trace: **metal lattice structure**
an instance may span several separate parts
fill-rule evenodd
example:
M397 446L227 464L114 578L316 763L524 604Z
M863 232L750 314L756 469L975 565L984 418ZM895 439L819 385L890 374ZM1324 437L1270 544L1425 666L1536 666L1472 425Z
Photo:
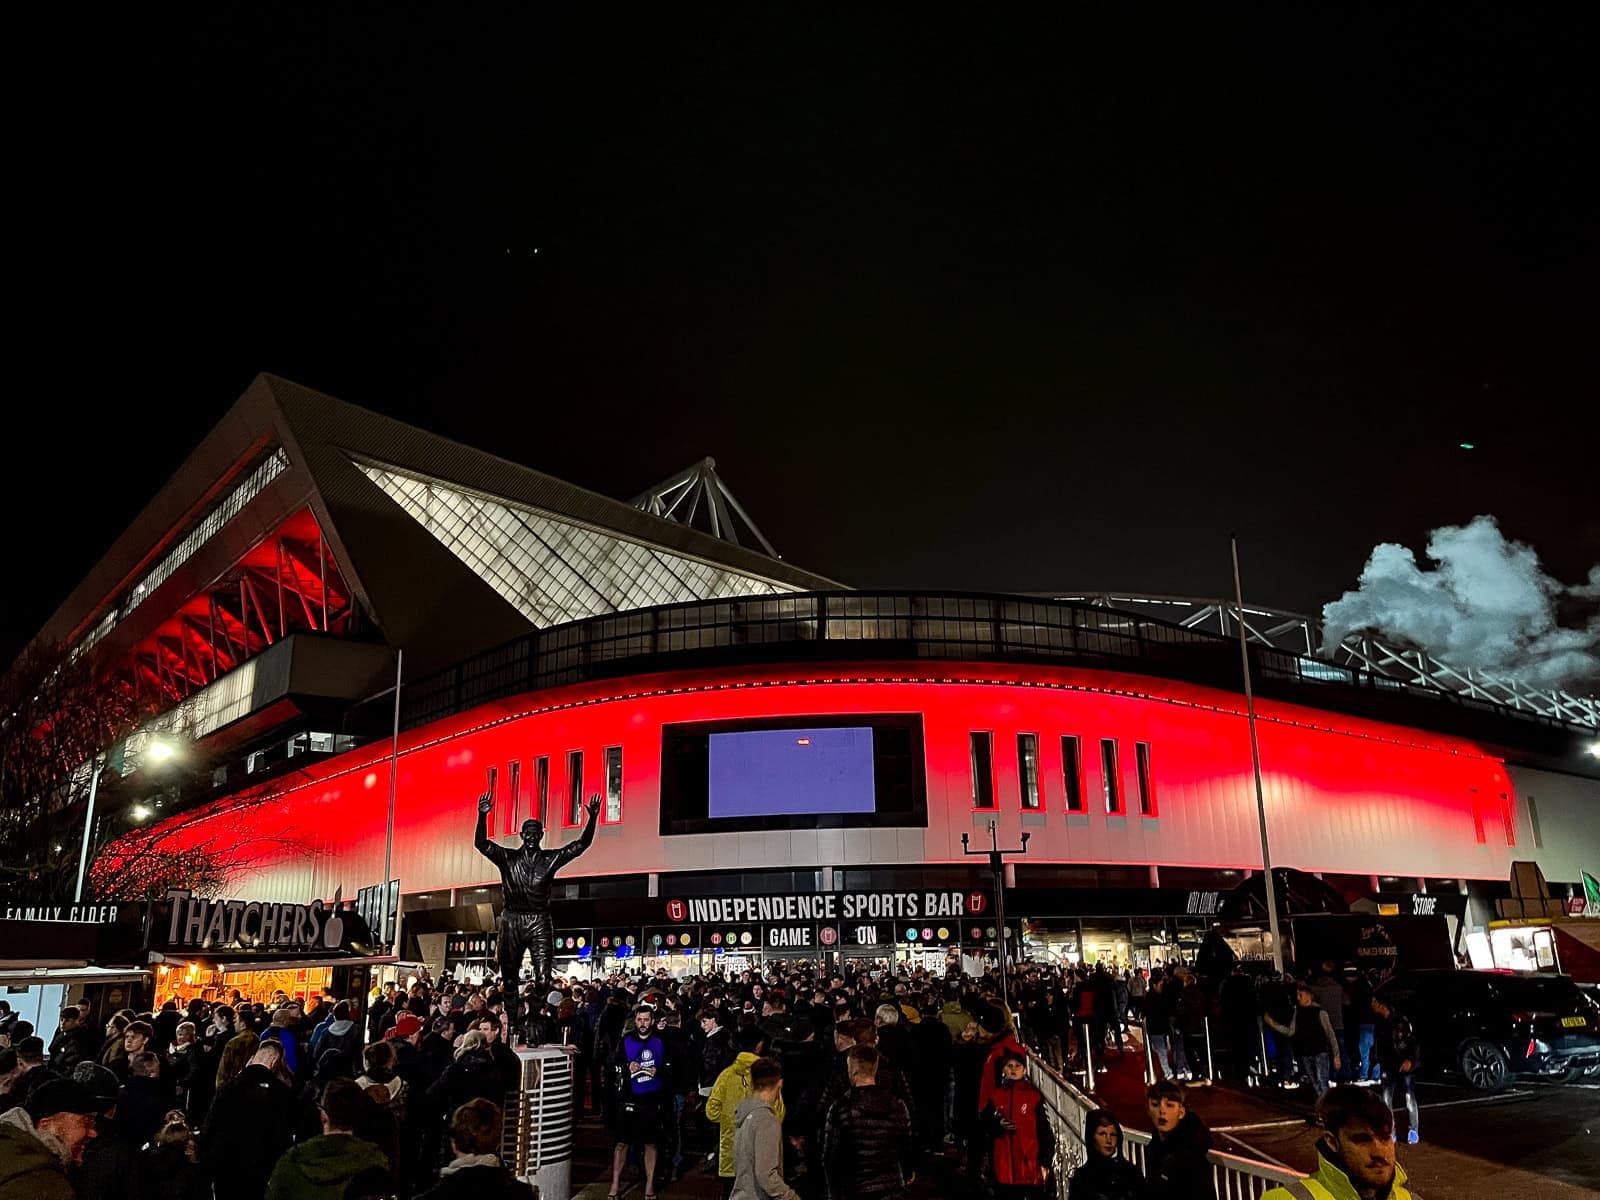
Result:
M1472 669L1458 669L1419 649L1393 647L1366 633L1351 633L1329 653L1324 652L1322 623L1306 615L1252 606L1242 609L1232 600L1126 593L1082 592L1078 593L1047 593L1053 599L1145 614L1186 627L1236 636L1241 625L1248 641L1305 656L1321 658L1340 666L1354 667L1413 686L1428 687L1581 726L1600 729L1600 698L1576 696L1564 690L1537 687L1520 680Z
M710 532L713 536L742 546L737 526L740 522L765 552L775 558L782 558L717 473L714 458L708 456L643 493L631 502L634 507L650 514ZM697 526L697 518L704 522Z

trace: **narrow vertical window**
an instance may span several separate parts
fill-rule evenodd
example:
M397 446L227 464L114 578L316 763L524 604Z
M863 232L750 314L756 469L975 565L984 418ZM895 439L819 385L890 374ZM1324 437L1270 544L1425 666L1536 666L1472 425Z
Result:
M1067 812L1080 813L1085 811L1082 774L1081 746L1079 737L1072 735L1062 736L1062 750L1066 805Z
M509 835L515 832L521 820L520 804L521 778L520 760L515 760L510 764L509 775L509 802L506 809L505 833Z
M582 824L585 818L583 810L583 791L584 783L583 776L584 756L582 750L568 751L567 760L568 782L568 803L567 822L570 827Z
M1117 745L1115 739L1101 739L1103 786L1105 810L1108 814L1119 814L1123 812L1120 784Z
M608 823L621 821L622 799L622 746L612 746L605 749L605 783L606 789L604 819Z
M1499 796L1503 825L1507 847L1516 847L1516 836L1514 818L1515 806L1508 793L1501 792Z
M534 791L530 805L530 815L542 823L546 821L548 812L550 761L548 756L540 756L535 761Z
M1531 794L1524 798L1528 814L1533 845L1534 849L1542 849L1544 844L1535 799Z
M1022 733L1017 738L1020 796L1022 809L1036 811L1041 807L1038 767L1038 738L1036 734Z
M1136 761L1140 811L1143 816L1153 817L1157 815L1156 799L1154 793L1150 762L1150 742L1136 742Z
M990 732L971 732L970 737L970 757L972 777L972 805L974 809L993 809L995 805L993 782L992 749L992 740Z
M1471 788L1470 792L1476 844L1487 845L1487 840L1481 801L1477 788Z

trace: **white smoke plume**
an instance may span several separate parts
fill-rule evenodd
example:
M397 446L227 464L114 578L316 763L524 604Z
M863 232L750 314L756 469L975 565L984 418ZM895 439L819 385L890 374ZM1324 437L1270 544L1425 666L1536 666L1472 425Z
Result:
M1324 607L1324 651L1330 651L1351 632L1368 632L1384 640L1419 648L1456 669L1475 669L1541 686L1592 694L1600 680L1600 614L1590 614L1585 629L1560 625L1557 616L1557 602L1600 600L1600 564L1590 569L1587 583L1568 588L1544 572L1534 548L1505 538L1494 517L1482 514L1463 526L1447 526L1432 531L1424 552L1432 566L1420 566L1411 548L1392 543L1379 544L1372 552L1354 590Z

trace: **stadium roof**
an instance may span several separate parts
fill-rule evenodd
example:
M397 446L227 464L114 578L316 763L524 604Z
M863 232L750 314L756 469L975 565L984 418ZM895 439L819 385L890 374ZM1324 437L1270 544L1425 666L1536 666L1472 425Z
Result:
M113 653L141 654L145 674L205 684L287 633L305 616L311 632L329 632L329 611L354 613L367 638L406 648L408 662L427 670L541 626L676 601L833 588L841 585L756 550L264 373L258 377L49 619L35 641L81 649L104 640Z

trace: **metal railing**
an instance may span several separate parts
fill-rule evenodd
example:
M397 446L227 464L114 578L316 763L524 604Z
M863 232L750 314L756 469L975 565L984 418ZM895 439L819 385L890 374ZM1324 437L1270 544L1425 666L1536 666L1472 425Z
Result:
M1232 690L1238 673L1235 643L1219 634L1090 604L1000 595L912 592L819 592L690 602L605 615L537 630L407 686L403 702L403 726L411 728L500 699L541 689L631 674L728 663L929 660L1074 663L1177 678ZM1252 645L1252 665L1267 694L1319 697L1312 703L1365 711L1378 692L1405 693L1468 711L1466 698L1389 679L1359 666L1339 665L1265 645ZM1535 721L1534 716L1503 708L1503 713Z
M1036 1053L1027 1057L1028 1076L1041 1092L1057 1148L1050 1175L1057 1200L1066 1200L1072 1174L1087 1162L1088 1149L1084 1124L1089 1113L1101 1106L1043 1061ZM1257 1200L1269 1189L1305 1178L1302 1174L1261 1161L1213 1150L1208 1155L1217 1200ZM1123 1155L1144 1173L1151 1134L1124 1128Z

